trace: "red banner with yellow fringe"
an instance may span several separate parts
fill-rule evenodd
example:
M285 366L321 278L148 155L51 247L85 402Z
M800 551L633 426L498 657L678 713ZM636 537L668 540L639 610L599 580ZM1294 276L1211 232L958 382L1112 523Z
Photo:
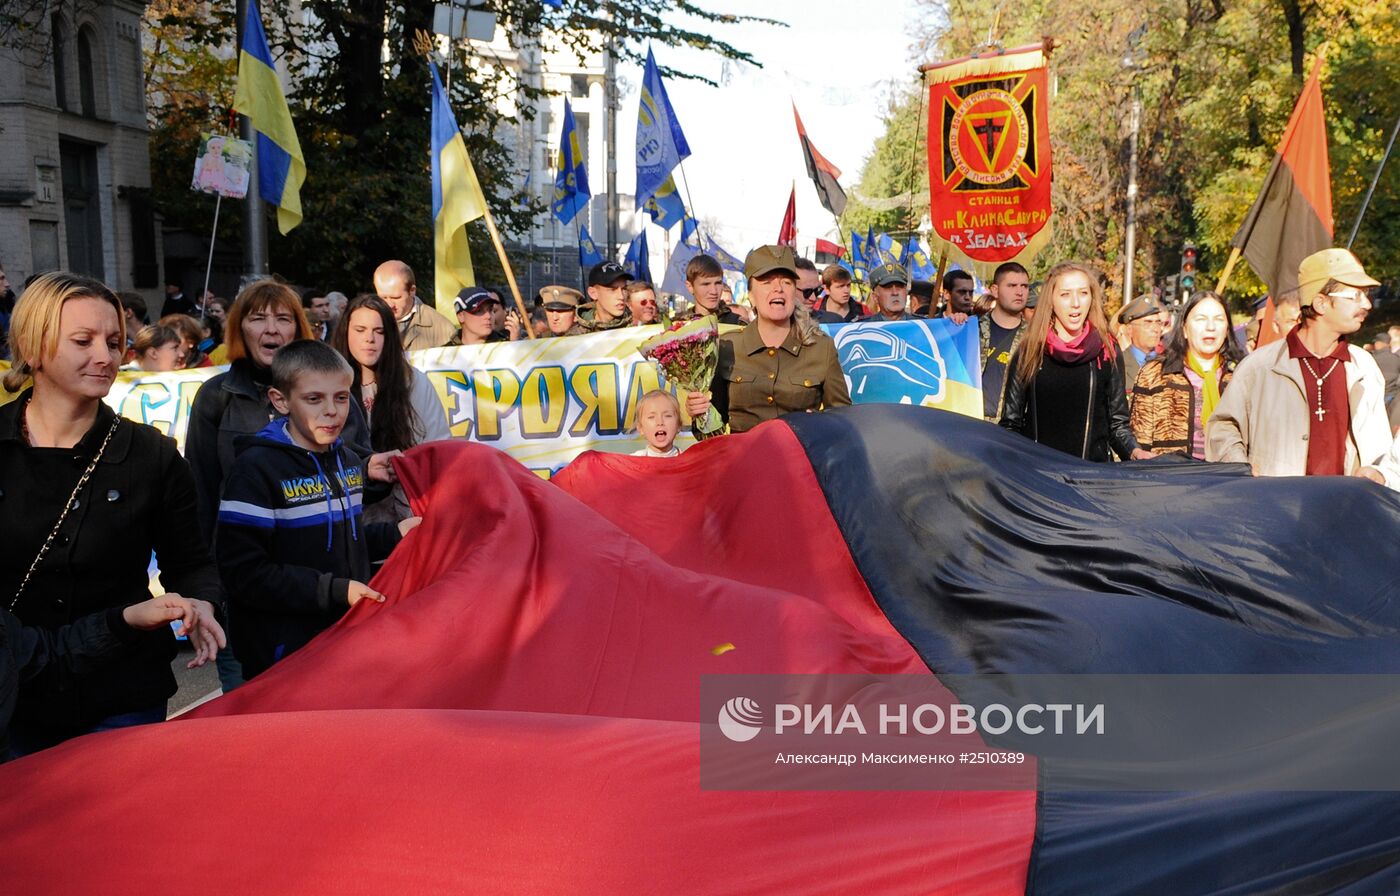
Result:
M928 149L931 200L930 213L935 235L952 256L980 268L1015 260L1027 265L1050 237L1052 158L1048 119L1049 94L1044 44L997 52L924 67L924 77L930 91Z

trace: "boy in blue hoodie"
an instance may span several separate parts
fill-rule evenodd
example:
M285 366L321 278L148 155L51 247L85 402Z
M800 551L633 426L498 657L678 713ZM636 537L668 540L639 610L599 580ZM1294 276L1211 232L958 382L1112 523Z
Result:
M415 516L397 525L362 523L363 468L355 454L345 449L340 436L350 413L352 369L339 353L320 341L300 340L280 348L272 362L269 399L280 415L255 435L237 441L239 451L222 493L215 538L215 554L229 599L231 638L246 679L251 679L334 623L362 598L383 602L385 598L366 585L373 562L384 560L403 535L420 521Z

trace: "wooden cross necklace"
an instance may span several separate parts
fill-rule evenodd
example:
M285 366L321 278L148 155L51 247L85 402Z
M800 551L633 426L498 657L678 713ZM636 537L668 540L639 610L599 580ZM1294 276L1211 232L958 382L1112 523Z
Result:
M1323 385L1325 381L1332 373L1341 361L1335 358L1325 374L1319 375L1313 368L1308 359L1303 358L1302 362L1310 374L1314 377L1318 392L1317 410L1314 412L1319 422L1323 421L1326 411L1322 408L1323 398Z

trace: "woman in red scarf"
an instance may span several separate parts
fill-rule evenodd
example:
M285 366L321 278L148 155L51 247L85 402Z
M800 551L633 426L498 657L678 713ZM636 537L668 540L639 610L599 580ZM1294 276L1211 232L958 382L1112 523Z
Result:
M1087 267L1074 263L1060 263L1049 272L1041 292L1041 300L1018 349L1009 361L1001 426L1020 433L1040 443L1086 460L1109 461L1110 449L1121 459L1148 459L1153 454L1140 448L1132 430L1125 393L1122 357L1109 334L1098 279Z

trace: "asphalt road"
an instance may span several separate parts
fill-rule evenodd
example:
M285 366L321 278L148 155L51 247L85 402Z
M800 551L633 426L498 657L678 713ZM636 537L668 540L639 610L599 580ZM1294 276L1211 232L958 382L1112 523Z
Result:
M219 691L220 687L216 666L212 661L197 669L186 669L186 663L193 657L193 650L182 644L180 652L172 663L172 669L175 675L179 689L175 695L168 700L167 709L168 715L173 715L210 694Z

